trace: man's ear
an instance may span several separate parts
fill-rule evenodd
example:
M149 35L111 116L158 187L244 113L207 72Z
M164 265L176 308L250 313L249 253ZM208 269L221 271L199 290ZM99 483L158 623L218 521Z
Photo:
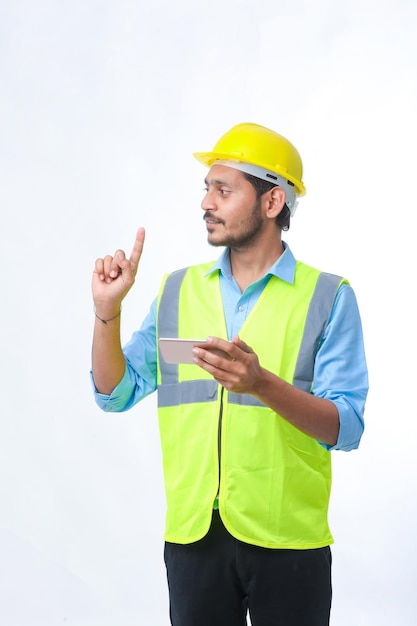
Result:
M277 186L272 189L269 193L269 197L268 202L266 214L268 218L274 218L278 216L282 210L285 204L286 200L286 193L282 188Z

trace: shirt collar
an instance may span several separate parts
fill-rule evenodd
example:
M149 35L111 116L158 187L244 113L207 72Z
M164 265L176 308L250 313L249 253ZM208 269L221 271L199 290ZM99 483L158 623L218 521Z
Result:
M273 275L288 283L293 284L294 280L296 261L288 245L283 241L284 253L275 261L266 273L266 275ZM218 271L226 278L230 279L232 277L229 253L229 248L226 248L222 253L218 259L208 271L206 276Z

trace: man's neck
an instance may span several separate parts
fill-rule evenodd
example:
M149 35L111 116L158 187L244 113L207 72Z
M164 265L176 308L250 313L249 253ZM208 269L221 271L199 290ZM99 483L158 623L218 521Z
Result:
M243 293L249 285L263 277L270 268L284 252L284 248L280 239L273 242L269 245L257 246L258 245L245 249L230 249L230 262L232 274Z

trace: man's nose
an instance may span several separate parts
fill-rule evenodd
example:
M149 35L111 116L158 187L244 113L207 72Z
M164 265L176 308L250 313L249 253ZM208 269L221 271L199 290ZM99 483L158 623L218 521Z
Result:
M201 207L204 211L208 211L208 210L212 211L217 209L216 203L215 202L213 190L208 189L205 194L203 198L201 203Z

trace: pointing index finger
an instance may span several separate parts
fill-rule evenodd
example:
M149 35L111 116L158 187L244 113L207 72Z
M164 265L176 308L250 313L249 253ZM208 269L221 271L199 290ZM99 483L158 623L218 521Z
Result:
M129 260L132 266L133 271L136 272L142 252L145 238L145 229L142 227L140 227L137 232L135 241Z

